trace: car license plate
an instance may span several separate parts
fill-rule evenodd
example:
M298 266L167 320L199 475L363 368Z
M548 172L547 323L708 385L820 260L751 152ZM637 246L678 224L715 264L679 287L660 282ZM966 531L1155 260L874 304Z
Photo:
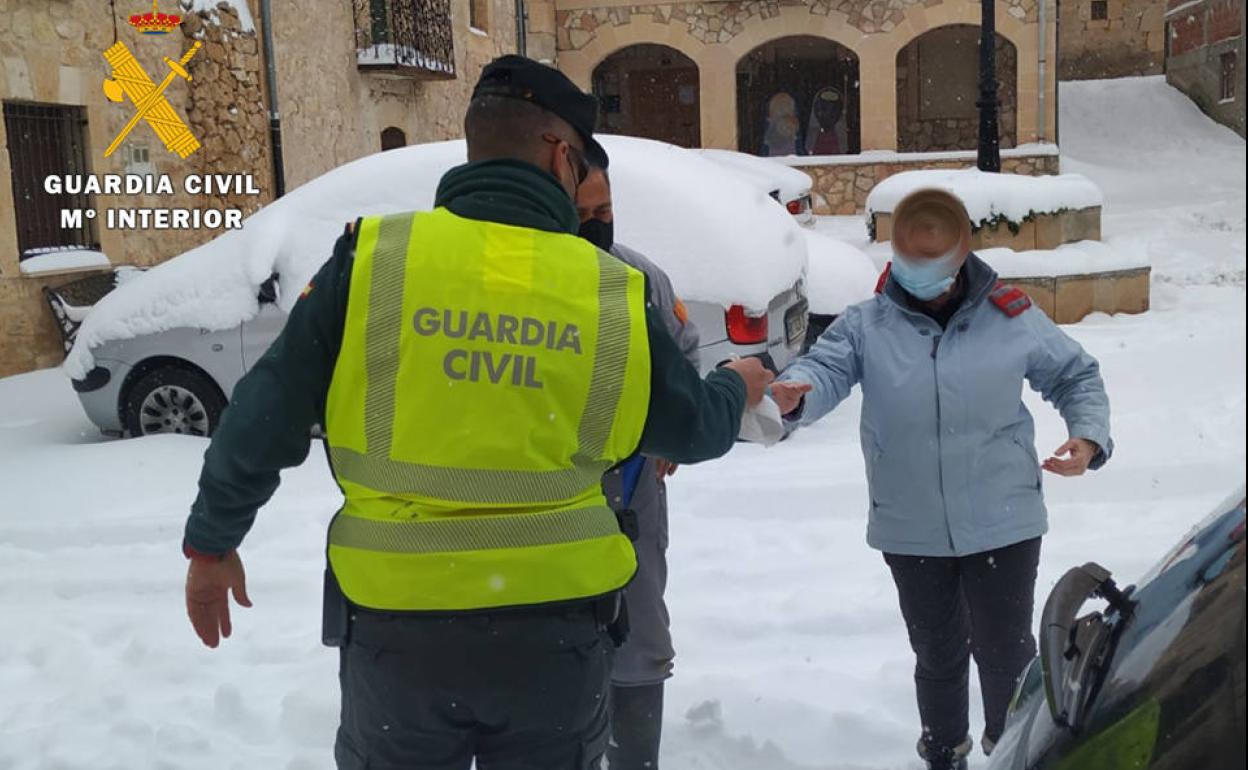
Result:
M801 343L805 337L808 320L807 306L805 302L789 309L786 319L787 342L790 346Z

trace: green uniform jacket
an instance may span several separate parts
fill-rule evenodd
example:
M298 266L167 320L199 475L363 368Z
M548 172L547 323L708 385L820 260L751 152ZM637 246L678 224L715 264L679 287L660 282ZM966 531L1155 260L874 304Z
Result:
M239 381L205 456L196 499L186 526L186 545L205 554L222 554L237 547L251 526L258 509L267 502L278 486L280 470L302 464L308 455L312 426L323 425L326 399L342 339L354 250L354 235L344 234L336 243L330 260L321 268L293 308L282 333L250 372ZM715 458L729 451L737 435L746 398L744 382L734 371L718 369L703 381L672 338L657 307L647 305L647 323L652 369L650 403L639 451L686 464ZM497 160L473 163L453 169L441 180L435 203L463 217L555 232L577 232L578 222L574 206L552 176L520 161Z

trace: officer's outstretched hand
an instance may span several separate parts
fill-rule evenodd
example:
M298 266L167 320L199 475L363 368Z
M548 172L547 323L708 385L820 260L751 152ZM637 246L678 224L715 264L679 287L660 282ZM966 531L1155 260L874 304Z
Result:
M766 368L758 358L748 357L731 361L723 366L734 371L745 381L747 392L747 406L752 407L761 402L767 387L773 382L775 374Z
M189 563L186 584L186 600L188 616L197 634L207 647L217 648L220 638L229 638L232 628L230 619L228 593L232 593L236 601L243 607L253 606L246 593L244 566L236 550L232 551L220 560L193 558Z

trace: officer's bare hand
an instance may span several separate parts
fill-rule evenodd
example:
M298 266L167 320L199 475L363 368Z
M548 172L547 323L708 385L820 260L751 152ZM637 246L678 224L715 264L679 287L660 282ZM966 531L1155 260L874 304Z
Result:
M675 474L679 466L675 463L661 458L656 458L655 464L657 480L661 481Z
M232 631L230 616L228 594L232 593L238 604L244 607L253 606L246 592L244 566L236 550L232 551L219 561L200 558L193 558L189 563L186 584L186 602L188 616L197 634L207 647L217 648L220 638L228 638Z
M1083 475L1098 451L1098 446L1094 442L1084 439L1076 438L1068 441L1056 450L1053 456L1045 460L1042 465L1045 470L1058 475L1070 477ZM1069 455L1068 459L1061 459L1065 455Z
M754 406L761 402L767 387L773 382L775 374L766 368L758 358L748 357L731 361L723 366L734 371L745 381L747 392L747 406Z
M799 407L805 394L810 392L813 388L811 384L789 381L772 383L771 388L771 396L776 403L782 415L788 415Z

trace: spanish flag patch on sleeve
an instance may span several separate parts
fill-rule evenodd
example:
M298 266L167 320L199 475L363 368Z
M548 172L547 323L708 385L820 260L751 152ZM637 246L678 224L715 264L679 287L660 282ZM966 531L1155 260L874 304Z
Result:
M305 286L300 293L300 299L303 299L310 295L314 287L313 283L310 280Z
M673 310L675 317L679 320L682 325L687 325L689 317L687 308L683 302L677 297Z

